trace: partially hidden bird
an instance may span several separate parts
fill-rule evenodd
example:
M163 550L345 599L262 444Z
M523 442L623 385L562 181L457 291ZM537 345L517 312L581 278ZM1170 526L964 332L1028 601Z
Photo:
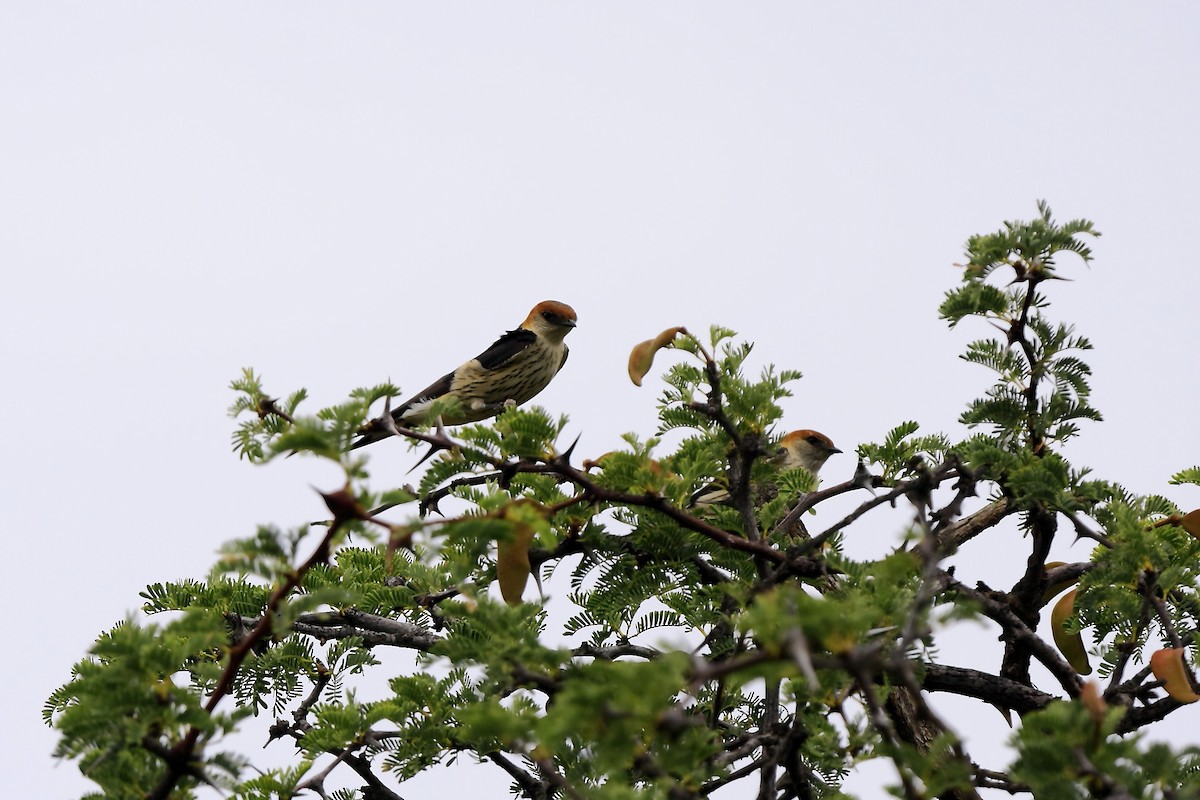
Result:
M518 328L505 332L485 351L445 375L392 410L390 415L397 425L408 427L436 422L427 415L431 401L443 398L457 399L457 410L442 413L442 424L455 425L484 420L498 414L507 407L527 402L543 390L566 363L569 351L563 339L577 324L577 313L566 303L548 300L536 304ZM390 434L380 418L364 425L361 437L352 444L351 450L388 438Z
M831 455L842 452L826 435L810 429L800 429L782 436L779 445L781 449L780 462L782 469L792 469L802 467L816 477L824 464Z
M842 452L826 435L810 429L800 429L786 434L779 440L779 449L772 459L779 469L790 469L803 468L816 477L824 464L831 455ZM728 503L730 496L727 486L717 482L706 485L693 494L689 501L688 506L701 506Z

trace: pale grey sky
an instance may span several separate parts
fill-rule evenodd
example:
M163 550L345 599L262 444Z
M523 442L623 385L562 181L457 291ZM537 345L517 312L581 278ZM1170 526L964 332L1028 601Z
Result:
M610 450L621 432L652 430L657 384L635 389L623 375L628 347L670 325L726 324L757 343L756 362L803 370L784 426L820 428L848 452L907 418L958 435L956 416L990 378L956 356L980 328L947 331L935 314L968 235L1032 216L1044 197L1060 219L1089 216L1103 233L1090 271L1063 258L1071 282L1049 287L1054 313L1094 340L1094 400L1108 420L1089 429L1068 454L1138 492L1164 492L1186 507L1200 506L1200 493L1165 486L1173 471L1200 463L1195 309L1200 290L1192 249L1199 208L1200 9L1190 3L1134 4L490 3L7 3L0 5L0 241L4 454L0 490L8 513L9 571L2 590L9 617L0 777L4 797L78 797L87 787L72 765L52 765L53 733L40 723L40 706L98 634L135 607L145 583L204 575L220 543L266 522L292 526L322 513L310 486L331 487L337 475L305 458L253 469L230 453L227 382L252 365L277 395L305 385L314 409L386 377L415 390L484 347L544 298L568 301L580 315L569 365L537 402L569 416L583 456ZM878 541L851 543L858 555L881 554L896 543L896 530L878 530ZM398 447L379 455L379 476L407 469L412 459ZM1088 549L1061 542L1059 557L1082 558ZM995 572L1017 548L996 543ZM854 468L846 455L826 467L827 476ZM504 776L489 772L496 798L507 796ZM1194 709L1180 726L1195 739Z

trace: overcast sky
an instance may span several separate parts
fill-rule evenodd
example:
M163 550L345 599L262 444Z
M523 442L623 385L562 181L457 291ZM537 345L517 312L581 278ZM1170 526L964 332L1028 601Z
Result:
M983 328L946 329L935 313L969 235L1033 216L1044 197L1061 220L1088 216L1102 232L1092 269L1062 258L1070 282L1048 287L1054 314L1094 340L1094 402L1105 415L1067 454L1139 492L1164 492L1186 508L1200 506L1200 492L1165 485L1174 471L1200 463L1196 312L1200 281L1194 261L1200 131L1200 8L1190 3L1136 4L468 3L0 3L0 312L4 499L8 553L2 591L8 620L0 778L3 797L77 797L89 787L72 764L54 765L39 709L98 634L135 608L146 583L205 575L220 544L263 523L295 525L322 513L312 487L334 487L337 473L307 458L253 469L230 452L229 383L245 365L258 369L275 395L307 386L311 411L385 378L414 391L481 350L543 298L566 301L579 312L569 365L537 402L569 417L583 458L611 449L622 431L652 432L658 384L634 388L624 375L628 347L668 326L725 324L756 343L755 368L769 362L806 373L785 405L785 428L817 427L848 452L907 418L958 437L957 415L991 378L956 356ZM379 453L379 480L409 468L412 458L399 446ZM898 528L852 545L863 558L894 547ZM1183 709L1179 729L1196 741L1196 711ZM492 769L489 798L506 797L507 779ZM1055 557L1081 559L1089 550L1062 541ZM845 455L826 467L827 479L854 469ZM997 541L996 564L1018 548ZM880 793L860 779L862 797Z

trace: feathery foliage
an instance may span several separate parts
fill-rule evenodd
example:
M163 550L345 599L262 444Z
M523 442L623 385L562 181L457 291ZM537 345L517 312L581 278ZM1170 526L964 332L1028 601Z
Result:
M890 760L897 797L976 798L983 789L1040 797L1185 797L1200 792L1200 750L1150 742L1142 733L1187 704L1200 627L1200 512L1186 513L1165 496L1138 496L1069 462L1061 446L1102 419L1090 402L1089 340L1052 318L1049 287L1077 262L1089 263L1094 226L1084 219L1058 224L1042 202L1036 218L968 239L962 284L946 294L939 311L951 328L975 326L984 336L966 344L963 360L991 376L960 416L966 431L926 433L914 419L895 422L878 443L860 442L855 476L825 482L774 457L783 429L780 403L800 372L770 367L748 375L751 345L717 325L703 339L676 327L643 344L639 364L648 368L657 349L679 351L664 373L655 435L628 434L614 450L582 459L565 439L569 421L536 406L507 409L485 424L401 432L396 441L433 454L414 488L372 478L369 450L346 450L382 400L399 394L388 384L353 391L344 403L303 415L303 389L275 401L251 369L234 382L235 452L258 466L288 454L314 455L340 465L345 486L324 496L331 519L290 528L265 525L224 546L208 575L145 587L141 614L103 633L44 708L45 719L60 735L56 756L72 759L107 798L192 798L217 789L238 800L316 796L341 800L403 797L405 782L433 767L473 756L515 795L527 798L702 798L736 784L760 798L839 798L859 763ZM928 697L947 691L1021 717L1010 764L979 765ZM954 621L980 623L953 635L1004 641L1003 652L987 670L948 663L942 647ZM223 736L249 730L293 758L287 766L259 769ZM997 588L979 583L989 555L983 543L1022 550L1025 566ZM1064 531L1082 542L1072 564L1046 560ZM692 505L691 498L716 485L728 496L720 503ZM1200 484L1200 466L1176 471L1169 484ZM1171 649L1170 676L1151 654ZM1102 680L1083 680L1093 661ZM1053 633L1038 633L1044 610Z

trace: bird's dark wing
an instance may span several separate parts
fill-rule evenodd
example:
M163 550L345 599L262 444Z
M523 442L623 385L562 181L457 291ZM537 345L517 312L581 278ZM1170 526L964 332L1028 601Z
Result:
M563 349L563 355L559 367L560 372L565 364L569 355L569 350L564 344Z
M494 369L502 365L537 339L536 334L521 328L507 332L476 358L485 369ZM392 411L393 418L399 421L412 405L417 402L441 397L451 390L456 372L449 372L437 381L414 395L400 406Z
M394 419L398 422L414 403L441 397L451 390L455 372L450 372L420 392L414 395L391 412Z
M506 362L518 353L537 341L537 334L523 328L519 328L505 333L487 349L476 358L485 369L495 369Z
M685 508L693 508L699 505L733 505L727 481L714 481L703 486L691 494Z
M497 369L518 353L537 341L536 334L522 327L505 333L476 358L485 370ZM452 389L455 372L450 372L391 411L391 415L396 422L402 424L402 417L415 403L440 397L448 393ZM377 420L373 423L368 423L360 438L351 445L352 450L388 437L387 433L371 429L372 425L380 425Z

